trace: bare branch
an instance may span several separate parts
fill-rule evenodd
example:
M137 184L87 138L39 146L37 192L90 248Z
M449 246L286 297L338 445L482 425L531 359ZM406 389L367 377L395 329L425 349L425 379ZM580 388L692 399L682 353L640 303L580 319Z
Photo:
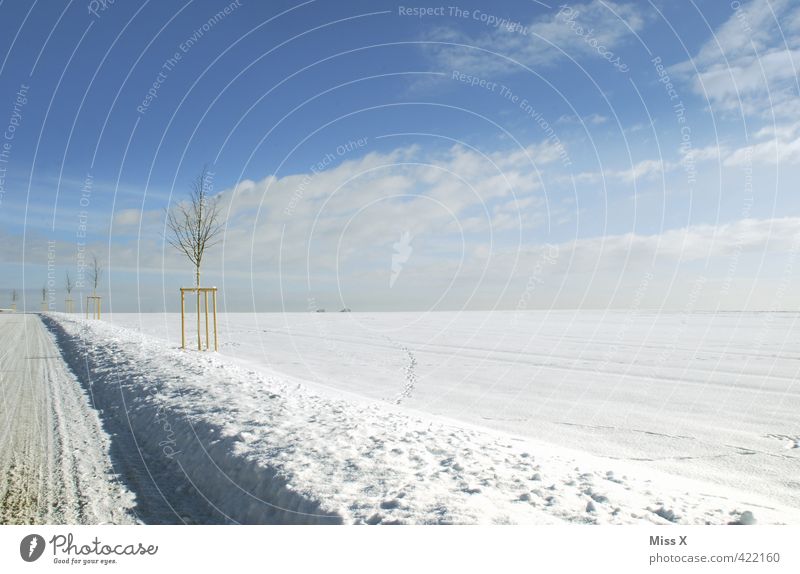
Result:
M167 213L166 224L171 234L167 239L168 243L185 255L195 268L195 275L196 285L200 286L200 273L202 262L206 249L216 244L219 236L223 230L223 224L221 220L221 209L219 205L219 196L211 196L211 174L205 165L201 172L190 184L190 193L187 201L176 203Z
M89 277L92 283L93 287L93 294L96 294L96 291L102 277L103 272L103 268L100 264L98 259L96 255L92 253L92 261L91 265L89 269Z

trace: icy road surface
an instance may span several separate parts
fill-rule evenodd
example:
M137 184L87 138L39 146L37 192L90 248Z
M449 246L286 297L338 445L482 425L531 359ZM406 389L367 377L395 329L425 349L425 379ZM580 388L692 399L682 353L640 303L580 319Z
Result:
M97 414L90 406L90 399L64 363L51 335L35 314L0 314L0 524L59 524L130 523L134 521L129 509L133 506L133 495L113 476L109 453L109 438L102 430Z
M166 396L160 382L155 396L160 404L190 383L194 403L182 402L177 394L169 408L217 427L228 425L240 451L271 462L280 473L303 485L317 504L347 521L541 522L553 519L592 522L634 522L640 520L725 523L744 509L752 510L760 522L797 522L800 505L800 386L796 381L800 360L796 314L671 314L579 312L423 313L229 314L220 317L221 356L176 353L180 323L178 315L109 315L110 322L149 335L141 342L151 354L143 354L135 337L97 322L88 327L59 318L69 332L122 341L156 372L143 380L176 380ZM203 381L187 381L169 367L177 361L196 364Z

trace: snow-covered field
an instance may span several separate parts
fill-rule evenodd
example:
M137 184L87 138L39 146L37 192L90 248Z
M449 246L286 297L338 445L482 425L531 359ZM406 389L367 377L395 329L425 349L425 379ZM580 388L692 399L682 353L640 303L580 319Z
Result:
M218 515L237 522L628 522L734 523L748 509L760 523L800 523L800 386L795 382L800 364L797 314L666 314L585 312L225 314L220 316L220 355L178 351L180 320L175 314L108 315L107 322L88 322L58 314L52 325L74 370L84 366L105 416L123 417L154 467L176 465Z

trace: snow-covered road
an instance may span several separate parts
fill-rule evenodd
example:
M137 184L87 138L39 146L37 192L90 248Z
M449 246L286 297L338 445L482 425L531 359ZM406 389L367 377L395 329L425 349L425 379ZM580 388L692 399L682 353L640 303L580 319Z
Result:
M51 335L36 314L0 314L0 524L131 523L133 519L129 511L133 504L133 497L124 486L114 479L109 454L109 441L86 394L64 363Z

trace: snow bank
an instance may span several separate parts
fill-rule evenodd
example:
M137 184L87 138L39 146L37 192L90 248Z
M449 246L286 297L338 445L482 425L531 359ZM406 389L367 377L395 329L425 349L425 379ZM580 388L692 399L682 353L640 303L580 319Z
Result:
M323 396L299 383L257 372L218 355L181 351L160 341L117 326L56 314L44 320L54 333L66 359L91 394L113 443L112 454L137 496L137 511L144 522L331 523L637 523L729 523L756 517L759 523L800 522L799 512L744 493L657 473L626 462L611 460L424 415L372 401Z
M55 334L64 358L88 390L95 408L99 410L105 429L112 437L112 459L137 496L136 512L142 521L157 523L213 523L224 522L274 524L299 523L341 523L339 515L321 509L317 500L293 489L279 471L266 460L259 461L245 455L245 435L221 415L226 404L235 412L232 402L203 388L203 366L198 368L184 357L173 357L142 341L132 341L119 334L46 319L46 324ZM180 385L183 376L197 385ZM230 385L226 389L235 395L237 390ZM217 383L217 377L209 377L208 383Z

